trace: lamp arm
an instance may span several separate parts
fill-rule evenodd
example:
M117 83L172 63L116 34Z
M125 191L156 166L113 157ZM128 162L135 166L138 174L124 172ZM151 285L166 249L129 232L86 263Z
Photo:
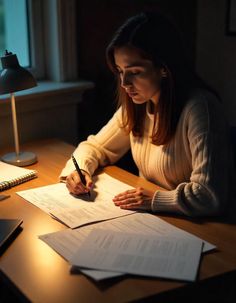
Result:
M10 94L11 98L11 101L12 115L13 128L14 134L14 138L15 148L16 156L19 156L19 140L18 133L17 122L16 113L15 98L13 93Z

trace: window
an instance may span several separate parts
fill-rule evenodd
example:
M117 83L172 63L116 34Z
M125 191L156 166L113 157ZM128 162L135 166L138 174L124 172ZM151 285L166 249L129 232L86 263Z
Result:
M30 56L29 41L28 26L27 9L26 0L0 0L0 34L0 55L3 56L6 50L16 53L21 65L26 67L30 66Z
M76 60L77 56L76 45L76 24L75 20L76 16L76 0L49 0L45 1L41 0L0 0L0 55L4 55L5 49L17 54L18 59L21 65L29 68L32 73L39 79L57 81L57 82L77 79L77 65Z
M4 18L3 1L4 0L0 0L0 54L2 55L4 51L5 47L5 33Z

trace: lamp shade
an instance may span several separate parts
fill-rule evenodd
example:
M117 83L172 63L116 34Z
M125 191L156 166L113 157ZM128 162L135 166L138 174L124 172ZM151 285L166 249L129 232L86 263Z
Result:
M2 65L3 69L0 73L0 94L10 94L11 101L12 117L14 137L15 147L15 152L6 154L2 157L2 161L15 165L20 166L24 166L32 164L36 162L37 158L35 154L31 152L20 152L19 145L19 140L18 131L16 110L14 92L24 90L33 87L37 85L36 81L32 75L27 70L20 66L16 55L10 52L6 51L5 56L0 58Z
M4 94L11 93L18 91L19 91L33 87L37 85L36 81L29 71L24 68L20 66L16 55L11 53L11 52L6 51L4 56L0 58L1 60L2 65L3 69L0 74L0 94Z

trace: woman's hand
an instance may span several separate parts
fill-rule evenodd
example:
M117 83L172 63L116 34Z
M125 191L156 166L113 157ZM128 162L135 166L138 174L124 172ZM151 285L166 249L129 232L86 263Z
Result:
M93 184L92 180L88 173L87 173L84 171L82 171L82 173L85 177L86 183L86 185L83 184L81 180L77 171L73 171L71 174L66 177L66 186L70 193L77 195L82 194L88 193L90 190Z
M117 195L113 198L113 201L116 206L118 206L123 209L138 210L138 209L143 210L151 210L151 205L152 197L154 193L149 192L146 190L140 187L134 189L128 190Z

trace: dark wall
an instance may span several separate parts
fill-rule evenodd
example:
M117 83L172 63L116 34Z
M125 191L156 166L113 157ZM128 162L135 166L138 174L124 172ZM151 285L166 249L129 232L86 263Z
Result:
M105 59L105 50L115 31L126 19L135 14L147 10L160 10L171 18L183 34L191 62L194 63L195 53L196 25L196 4L197 0L138 0L79 0L77 3L78 56L78 65L79 77L84 79L94 81L96 88L92 91L85 93L85 102L82 109L84 113L82 120L83 128L81 134L81 139L84 139L88 134L97 132L105 123L110 118L116 107L114 95L115 85L113 76L107 67Z

